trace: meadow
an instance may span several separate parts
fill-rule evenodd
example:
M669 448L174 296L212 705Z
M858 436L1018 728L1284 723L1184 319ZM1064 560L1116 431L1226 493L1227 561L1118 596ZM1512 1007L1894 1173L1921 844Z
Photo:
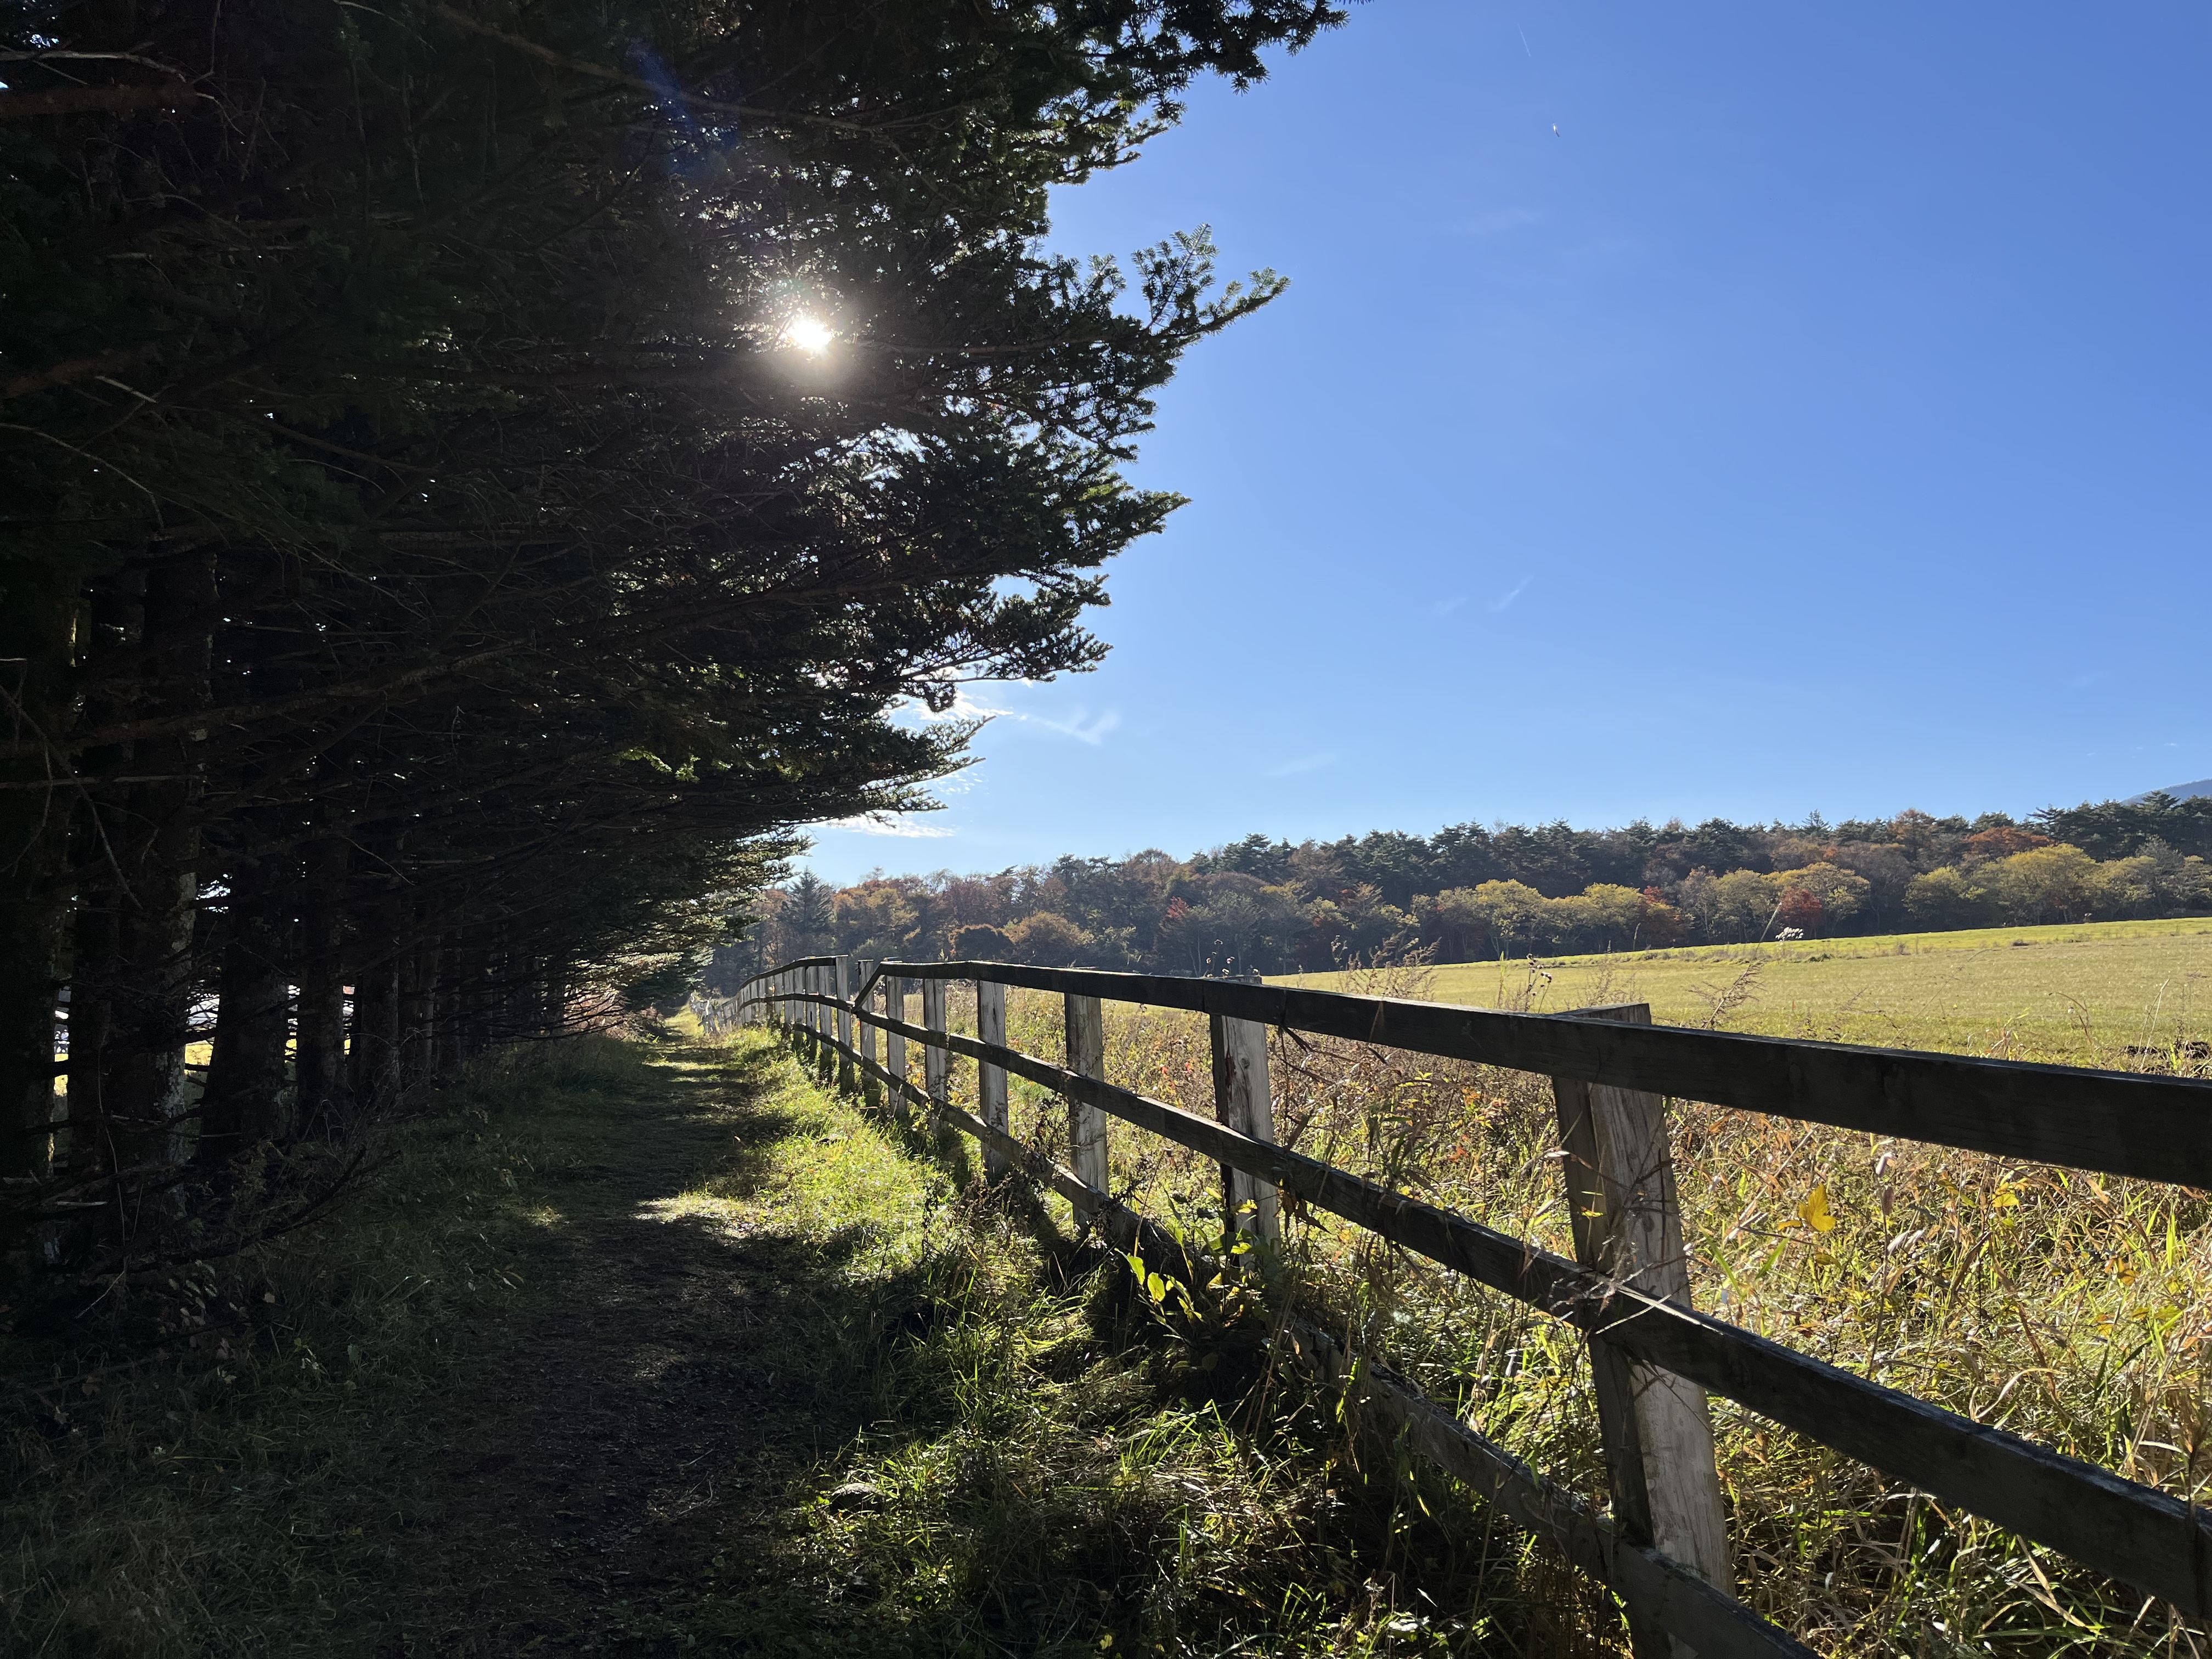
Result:
M1743 945L1436 966L1419 981L1421 995L1455 1003L1559 1012L1601 1002L1648 1001L1658 1024L1708 1025L1758 1034L2127 1068L2166 1063L2176 1045L2202 1041L2212 1025L2212 920L2188 918ZM1274 979L1269 982L1340 989L1352 976L1328 973Z

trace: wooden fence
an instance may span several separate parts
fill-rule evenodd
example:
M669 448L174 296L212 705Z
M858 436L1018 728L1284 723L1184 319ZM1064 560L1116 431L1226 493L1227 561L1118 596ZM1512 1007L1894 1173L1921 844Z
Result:
M2212 1185L2212 1083L1656 1026L1641 1004L1539 1015L1220 981L976 962L876 963L821 956L791 962L747 981L719 1018L779 1023L835 1051L842 1086L914 1103L980 1140L989 1170L1024 1170L1128 1249L1151 1227L1108 1191L1107 1123L1114 1117L1185 1146L1223 1166L1234 1220L1264 1251L1275 1239L1279 1190L1579 1328L1587 1340L1612 1502L1604 1517L1387 1371L1368 1368L1369 1398L1404 1431L1413 1449L1463 1480L1620 1596L1638 1656L1807 1655L1808 1650L1736 1600L1707 1400L1714 1392L1930 1494L2171 1602L2194 1620L2212 1613L2212 1511L1848 1372L1692 1309L1665 1122L1664 1100L1680 1098L2092 1171L2203 1187ZM1266 1036L1272 1027L1545 1074L1554 1081L1577 1259L1571 1260L1274 1144ZM1212 1121L1103 1080L1103 1001L1197 1012L1212 1020L1217 1115ZM1005 1046L1005 994L1010 985L1064 997L1068 1065L1057 1066ZM1067 1103L1071 1168L1054 1164L1008 1133L1007 1076L1027 1078ZM975 984L977 1037L947 1030L945 988L955 980ZM978 1063L977 1115L950 1104L946 1065L957 1054ZM903 1020L908 981L920 983L923 1023ZM910 1077L908 1044L921 1048L923 1083Z

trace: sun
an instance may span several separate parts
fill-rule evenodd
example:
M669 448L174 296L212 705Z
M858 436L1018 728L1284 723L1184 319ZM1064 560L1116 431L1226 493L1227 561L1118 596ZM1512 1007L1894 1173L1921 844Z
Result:
M787 322L781 337L784 343L817 356L825 350L835 338L835 332L829 324L811 316L802 314Z

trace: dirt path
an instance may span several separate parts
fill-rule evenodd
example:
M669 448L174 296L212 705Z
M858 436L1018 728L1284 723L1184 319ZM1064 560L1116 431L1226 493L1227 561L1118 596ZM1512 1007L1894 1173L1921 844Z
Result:
M790 1528L792 1482L863 1426L866 1393L839 1363L866 1312L838 1273L835 1242L809 1239L749 1213L793 1137L820 1132L769 1098L780 1066L763 1052L738 1061L673 1052L651 1083L611 1107L605 1133L591 1135L554 1188L559 1213L527 1250L520 1271L538 1293L509 1330L490 1334L492 1353L475 1386L423 1431L420 1453L443 1496L434 1512L408 1529L395 1561L392 1615L374 1648L383 1656L534 1653L825 1650L774 1579L774 1534ZM684 1212L681 1200L710 1178L732 1206L709 1216Z

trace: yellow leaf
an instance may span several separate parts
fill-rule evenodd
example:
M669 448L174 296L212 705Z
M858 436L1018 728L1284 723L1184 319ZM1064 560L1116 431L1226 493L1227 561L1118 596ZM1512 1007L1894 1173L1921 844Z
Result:
M1824 1185L1815 1185L1800 1206L1798 1215L1812 1229L1824 1234L1833 1231L1837 1224L1837 1219L1829 1208L1827 1197Z

